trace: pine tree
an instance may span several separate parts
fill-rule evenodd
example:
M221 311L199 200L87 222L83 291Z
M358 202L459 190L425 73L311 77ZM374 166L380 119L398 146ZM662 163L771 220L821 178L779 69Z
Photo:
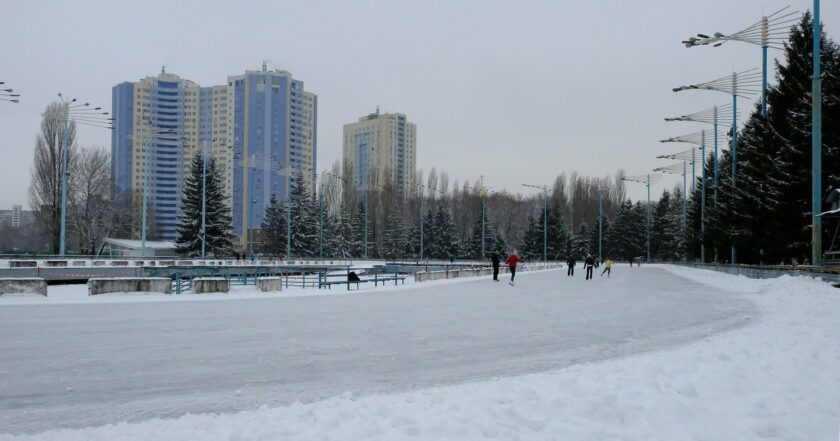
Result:
M573 254L582 258L591 253L591 249L589 228L586 223L581 223L575 235L575 240L573 246Z
M550 207L549 216L548 248L550 260L565 260L569 251L569 234L564 213L565 207L558 203Z
M264 234L264 238L261 248L261 252L271 255L286 255L287 227L287 215L285 202L278 202L275 194L272 194L270 202L266 208L262 228Z
M205 190L205 251L207 255L218 256L229 256L232 251L232 222L229 208L226 203L227 198L222 189L222 179L214 159L208 159ZM193 159L190 170L185 182L181 205L181 216L177 228L178 238L176 242L176 251L191 256L201 256L202 242L202 186L203 160L201 155L197 154Z
M385 227L384 238L384 258L394 260L403 257L405 252L406 242L405 230L398 204L392 201Z
M307 187L302 173L298 173L295 177L292 184L290 196L291 212L291 250L293 256L302 257L316 257L318 250L318 209L312 196Z
M541 256L542 247L541 232L533 216L529 216L527 228L523 236L523 241L520 247L520 250L523 257L528 260L537 259Z

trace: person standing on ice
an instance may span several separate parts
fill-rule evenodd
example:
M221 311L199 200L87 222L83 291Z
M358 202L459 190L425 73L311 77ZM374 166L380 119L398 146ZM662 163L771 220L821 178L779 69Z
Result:
M574 276L574 268L576 264L576 259L570 255L567 259L567 268L568 268L567 272L567 276Z
M606 273L609 279L611 271L612 264L613 266L613 261L608 258L607 258L605 262L604 263L604 269L601 274L601 277Z
M585 261L586 280L590 280L593 276L593 269L595 264L595 260L593 256L591 254L587 254Z
M499 282L498 277L500 265L500 253L497 249L496 251L492 253L490 258L493 270L493 280Z
M509 268L511 275L511 279L509 283L511 285L513 285L515 276L516 268L518 262L525 262L518 255L515 249L507 259L505 263L509 266Z

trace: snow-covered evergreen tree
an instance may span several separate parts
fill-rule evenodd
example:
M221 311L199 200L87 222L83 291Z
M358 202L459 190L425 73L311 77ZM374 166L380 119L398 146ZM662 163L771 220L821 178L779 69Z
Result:
M384 258L393 260L404 257L406 244L406 236L402 216L397 202L390 203L383 241L384 251Z
M285 201L278 202L275 194L272 194L271 200L265 211L264 220L262 225L263 235L263 239L261 247L261 252L271 255L286 255L287 229L287 217Z
M311 194L308 189L301 172L294 177L292 184L290 195L291 213L291 245L292 255L298 257L313 257L317 255L318 251L318 211Z
M209 159L207 165L205 194L205 251L207 255L216 256L229 256L232 252L232 221L229 208L226 203L227 197L223 191L221 175L214 159ZM196 154L191 164L190 170L185 182L181 205L182 213L177 228L178 238L176 242L176 252L193 256L201 255L202 243L202 188L203 160L201 154Z

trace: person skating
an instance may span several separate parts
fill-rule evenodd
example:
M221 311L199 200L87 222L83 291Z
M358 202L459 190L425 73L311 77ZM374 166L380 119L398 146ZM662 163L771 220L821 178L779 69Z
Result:
M497 249L496 251L492 253L490 258L493 269L493 280L499 282L498 278L500 263L500 253Z
M604 263L604 269L601 274L601 277L606 273L609 279L611 271L612 264L613 266L613 261L608 258L607 258L605 262Z
M576 260L575 258L571 256L567 258L567 265L568 269L567 272L567 276L574 276L574 268L576 264Z
M511 279L509 284L513 286L514 285L514 281L517 263L520 262L525 262L518 255L516 250L513 250L512 254L508 257L505 263L509 266L509 268L511 275Z
M587 254L587 256L585 260L586 280L592 279L593 275L593 270L595 262L594 258L591 254Z

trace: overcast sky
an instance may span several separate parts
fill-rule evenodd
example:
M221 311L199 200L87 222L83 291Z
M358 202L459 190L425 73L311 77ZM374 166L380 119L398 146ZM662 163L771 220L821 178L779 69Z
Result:
M687 149L685 144L659 144L658 139L699 131L702 124L663 122L663 117L689 113L731 101L722 93L698 91L671 93L671 87L715 79L733 72L761 66L761 49L744 43L687 49L679 42L695 33L734 32L787 5L801 12L812 8L812 0L707 0L703 2L685 0L467 1L142 1L0 1L2 54L0 80L23 95L20 105L0 101L0 209L27 202L34 143L43 110L59 93L110 108L112 85L158 74L161 68L204 85L222 84L228 76L259 69L264 58L271 68L286 69L319 96L318 163L320 170L342 157L342 125L375 110L405 113L418 127L418 165L426 172L433 167L450 173L450 183L483 176L488 187L527 194L532 192L520 184L550 184L561 171L603 176L624 168L630 176L670 163L655 156ZM826 33L836 38L840 24L840 7L836 1L822 1L822 17ZM110 146L109 131L80 127L77 139L81 146ZM644 197L641 184L628 184L631 197ZM672 177L653 191L678 182ZM771 58L781 57L781 52L771 50Z

